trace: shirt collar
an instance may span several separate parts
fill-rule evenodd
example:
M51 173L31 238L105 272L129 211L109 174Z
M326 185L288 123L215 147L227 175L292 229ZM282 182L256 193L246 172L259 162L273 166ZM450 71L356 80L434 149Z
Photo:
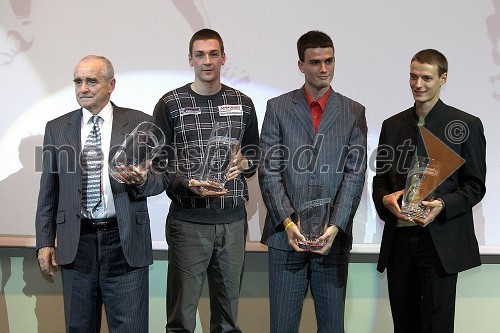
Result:
M325 94L316 101L314 101L314 100L304 85L303 89L304 89L307 100L309 107L313 102L317 102L320 106L322 111L323 110L324 110L329 97L332 90L332 89L330 86L329 88Z
M433 107L425 117L425 124L428 125L437 117L438 117L441 112L440 111L444 104L440 98ZM414 103L413 110L413 118L416 125L419 121L419 117L416 111L416 107Z
M113 109L110 101L108 101L108 102L105 106L97 115L103 119L104 123L111 123L112 119L112 115ZM90 120L90 119L93 115L90 111L84 108L82 108L82 118L83 124L88 124Z

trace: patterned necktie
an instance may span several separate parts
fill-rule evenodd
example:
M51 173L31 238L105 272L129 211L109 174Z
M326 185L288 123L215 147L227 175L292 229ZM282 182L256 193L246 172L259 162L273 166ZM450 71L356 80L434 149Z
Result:
M98 206L101 201L101 180L103 157L101 146L101 134L99 124L100 116L92 116L91 119L93 126L86 140L82 153L82 181L83 193L82 202L83 206L87 211L91 212Z
M427 157L427 152L425 147L425 143L421 134L420 128L421 126L425 126L425 117L420 116L419 119L417 129L417 147L415 153L415 155L426 157Z

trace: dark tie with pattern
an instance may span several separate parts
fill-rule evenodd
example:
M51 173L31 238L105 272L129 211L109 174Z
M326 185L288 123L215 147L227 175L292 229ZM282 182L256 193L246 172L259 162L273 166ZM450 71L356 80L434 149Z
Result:
M425 126L425 117L420 116L419 118L417 130L417 148L415 154L418 156L427 157L427 153L425 145L425 143L421 134L420 128L421 126Z
M82 181L83 193L82 202L83 206L87 211L91 212L98 206L101 201L101 180L103 156L101 148L101 134L99 124L100 116L92 116L90 120L94 124L86 140L82 153L82 158L81 156L83 170L82 171Z

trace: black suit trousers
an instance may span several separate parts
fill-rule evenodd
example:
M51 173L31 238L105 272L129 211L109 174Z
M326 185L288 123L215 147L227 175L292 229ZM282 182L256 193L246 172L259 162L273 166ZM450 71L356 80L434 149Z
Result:
M454 333L454 322L456 287L458 274L447 274L444 270L438 256L428 229L417 226L396 228L395 235L387 268L388 288L395 333Z

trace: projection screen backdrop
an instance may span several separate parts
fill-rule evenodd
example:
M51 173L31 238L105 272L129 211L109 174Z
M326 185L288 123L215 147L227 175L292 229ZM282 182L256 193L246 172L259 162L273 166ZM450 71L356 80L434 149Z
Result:
M365 105L369 129L368 171L363 198L354 222L354 252L377 252L383 225L376 215L371 199L371 182L374 172L374 159L381 123L384 119L413 105L408 83L409 62L413 54L424 48L436 48L445 54L449 61L448 81L440 94L444 102L480 117L484 125L488 145L487 156L488 172L486 197L474 210L477 236L484 254L500 253L500 225L497 211L500 203L500 154L496 145L500 138L500 0L477 1L435 0L412 1L370 0L346 1L319 0L311 2L292 0L281 1L151 0L146 1L92 0L83 2L63 1L0 0L0 150L2 160L0 164L0 246L34 246L34 219L40 174L39 148L42 144L44 128L47 121L77 108L72 81L73 70L78 61L87 54L105 55L115 66L117 84L112 99L117 105L135 108L151 114L158 99L166 92L193 80L194 75L188 63L188 41L194 32L205 27L216 29L224 39L227 58L222 80L253 98L261 125L267 99L301 86L304 80L297 67L296 39L307 30L322 30L331 36L335 44L336 66L333 88ZM248 250L266 250L259 243L265 212L256 177L250 180L250 200L247 206L249 221ZM166 249L164 227L169 201L164 194L149 199L155 249Z

